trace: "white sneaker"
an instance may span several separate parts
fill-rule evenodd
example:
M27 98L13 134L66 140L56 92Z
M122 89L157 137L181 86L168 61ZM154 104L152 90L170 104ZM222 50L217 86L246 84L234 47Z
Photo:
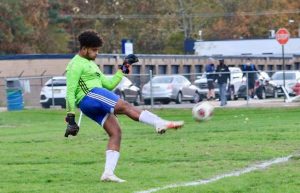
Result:
M116 176L117 175L111 174L103 173L100 179L101 181L106 182L111 182L122 183L127 181L122 179L121 179Z
M184 121L167 121L164 120L157 122L156 127L156 132L161 134L165 133L167 129L176 129L180 128L184 125Z

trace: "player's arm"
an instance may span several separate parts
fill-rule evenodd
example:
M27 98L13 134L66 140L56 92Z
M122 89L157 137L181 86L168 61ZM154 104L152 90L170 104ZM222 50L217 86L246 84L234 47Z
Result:
M100 74L102 75L100 75L103 88L105 88L109 90L113 90L120 82L122 79L124 75L122 71L121 70L117 70L117 71L112 78L108 78L102 73Z
M79 63L75 65L74 63L70 63L67 68L67 75L66 73L67 79L67 94L66 98L67 114L65 121L67 122L67 126L64 137L68 137L70 135L76 136L79 131L79 127L75 121L75 100L76 102L75 94L82 71L82 69Z
M124 75L125 74L129 74L131 69L131 65L134 63L139 62L138 57L133 54L128 54L130 55L126 56L124 60L122 65L119 68L115 75L110 79L106 78L102 73L100 77L101 77L102 86L107 89L109 90L113 90L119 83L122 79Z
M75 114L75 103L76 99L75 96L75 92L78 86L79 80L83 70L80 64L78 63L70 63L67 67L67 74L66 72L67 84L66 101L67 113L70 113Z

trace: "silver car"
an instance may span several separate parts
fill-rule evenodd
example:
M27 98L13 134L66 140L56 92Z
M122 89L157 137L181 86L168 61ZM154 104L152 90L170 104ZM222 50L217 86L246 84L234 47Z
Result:
M285 86L289 95L294 96L295 94L292 88L295 84L300 82L300 71L292 70L290 71L285 71ZM281 87L284 83L284 78L283 71L278 71L274 73L271 78L272 80L275 84L277 88L278 96L283 96L284 94L284 93Z
M182 103L182 101L189 101L193 103L201 101L202 99L200 95L199 88L194 85L192 85L190 81L185 77L181 75L162 75L153 77L151 82L152 84L152 90L150 86L150 81L142 87L142 95L145 105L150 104L151 98L152 95L154 101L158 101L164 104L168 104L172 101L174 101L178 104Z

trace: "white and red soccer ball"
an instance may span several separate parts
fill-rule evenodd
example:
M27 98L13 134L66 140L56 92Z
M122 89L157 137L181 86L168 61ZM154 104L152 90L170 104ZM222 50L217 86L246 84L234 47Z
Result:
M212 105L208 102L202 102L198 103L194 106L192 110L192 114L193 118L197 121L203 121L208 120L212 117L214 109L214 106Z

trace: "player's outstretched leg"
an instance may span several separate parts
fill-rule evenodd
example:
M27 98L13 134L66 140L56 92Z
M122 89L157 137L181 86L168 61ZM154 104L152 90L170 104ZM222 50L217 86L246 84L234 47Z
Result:
M161 134L165 133L167 129L177 129L183 127L184 123L184 121L174 121L160 120L162 121L157 121L155 125L156 131L156 132Z
M119 99L115 107L115 111L113 111L117 114L124 114L136 121L139 121L147 124L153 126L156 130L156 132L162 134L166 132L166 130L171 129L177 129L183 127L184 123L184 121L171 121L165 120L149 111L145 110L141 110L121 99Z

